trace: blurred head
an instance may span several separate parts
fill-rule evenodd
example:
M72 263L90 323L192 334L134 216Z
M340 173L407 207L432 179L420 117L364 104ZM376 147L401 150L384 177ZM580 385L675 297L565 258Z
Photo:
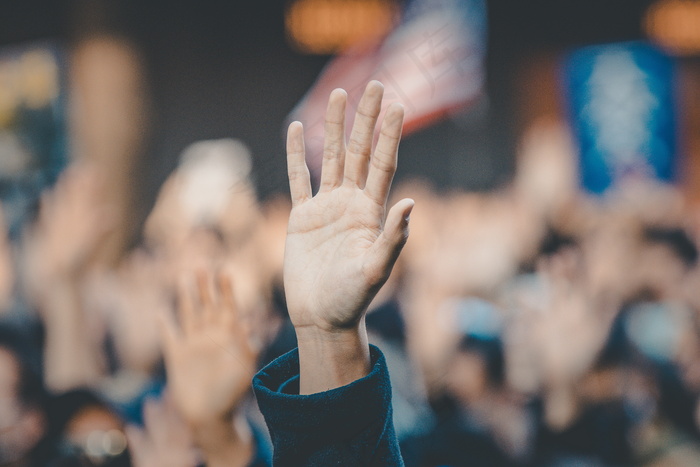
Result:
M463 404L468 405L478 400L488 392L501 386L504 380L504 357L501 341L497 338L484 338L467 335L462 340L454 355L448 370L447 385L449 392Z
M220 231L228 243L237 244L250 237L260 215L255 189L249 177L252 166L250 152L241 141L229 139L194 142L184 150L178 169L168 178L161 189L154 207L146 222L144 234L148 243L160 246L176 253L181 245L189 236L192 230L200 228L213 228Z
M128 465L127 443L124 431L124 425L122 420L113 409L92 391L85 389L76 389L57 396L51 403L50 418L54 435L59 442L61 453L66 460L73 459L81 465L90 466L115 466Z
M679 228L669 228L651 227L644 230L644 244L638 259L639 263L640 285L654 296L667 299L676 296L681 292L680 288L687 273L696 265L698 256L697 248L686 232Z

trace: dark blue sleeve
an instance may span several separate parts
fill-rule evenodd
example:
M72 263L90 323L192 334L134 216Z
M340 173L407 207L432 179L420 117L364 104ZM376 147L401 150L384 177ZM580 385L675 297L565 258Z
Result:
M308 466L404 466L393 427L391 400L391 386L384 356L376 346L370 346L371 366L370 374L348 385L325 392L309 395L299 395L299 361L296 349L280 357L261 370L253 379L253 385L260 409L265 418L273 444L273 465L283 467Z

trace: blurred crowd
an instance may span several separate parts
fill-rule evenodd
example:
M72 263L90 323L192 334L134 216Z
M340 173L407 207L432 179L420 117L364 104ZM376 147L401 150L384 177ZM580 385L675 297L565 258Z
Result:
M409 241L389 280L372 304L366 319L371 341L384 351L392 378L395 426L407 466L700 466L700 276L697 217L674 187L635 177L626 178L603 197L590 197L578 189L576 166L564 129L551 124L538 126L524 141L514 181L500 189L485 193L444 192L423 181L403 182L394 195L415 198ZM250 379L257 369L296 346L295 335L285 309L282 270L287 219L291 206L286 196L259 203L251 173L251 158L238 140L196 142L182 154L180 166L163 185L138 242L116 265L99 260L99 249L118 221L101 192L108 174L98 165L75 161L43 195L35 217L17 241L10 241L3 226L0 248L0 466L83 466L188 467L212 464L191 426L212 411L241 428L249 448L239 465L270 465L270 445L264 422L251 396ZM230 278L235 308L245 326L245 344L224 349L231 360L225 365L192 365L171 334L169 319L185 320L183 293L213 276ZM223 377L234 390L224 394L209 390Z

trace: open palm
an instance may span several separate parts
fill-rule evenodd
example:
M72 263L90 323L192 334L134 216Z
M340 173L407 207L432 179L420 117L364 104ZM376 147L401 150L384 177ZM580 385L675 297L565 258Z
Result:
M374 153L372 147L375 126L381 109L383 86L377 80L369 83L359 104L349 142L346 148L344 122L347 96L343 90L335 90L330 97L326 116L324 154L320 188L318 194L312 197L309 174L305 161L303 130L299 122L292 123L289 128L287 144L289 178L293 206L289 221L284 264L284 282L290 316L296 328L307 326L328 330L351 328L361 320L370 301L387 279L397 257L407 238L408 218L414 202L407 198L396 204L385 218L387 197L396 167L398 146L403 122L403 108L399 103L388 107Z
M201 273L198 278L198 297L193 297L187 287L181 285L180 296L181 325L177 325L170 316L164 315L161 319L165 361L168 374L168 383L175 405L187 422L196 425L226 418L236 409L250 387L250 381L254 372L257 356L250 343L249 337L234 304L230 280L225 276L219 276L216 287L212 290L209 275Z

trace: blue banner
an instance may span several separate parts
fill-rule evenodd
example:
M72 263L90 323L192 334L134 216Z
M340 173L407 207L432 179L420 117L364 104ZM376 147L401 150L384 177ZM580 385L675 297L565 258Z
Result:
M674 182L677 168L677 141L674 87L675 73L673 60L657 49L644 43L629 43L587 47L571 53L564 61L563 79L568 100L571 125L577 138L580 152L580 175L583 188L599 195L620 180L629 176L646 177L669 182Z
M3 206L12 237L16 238L21 232L23 224L31 218L43 190L54 182L67 163L68 139L66 117L66 106L65 65L60 46L44 43L0 49L0 201Z

